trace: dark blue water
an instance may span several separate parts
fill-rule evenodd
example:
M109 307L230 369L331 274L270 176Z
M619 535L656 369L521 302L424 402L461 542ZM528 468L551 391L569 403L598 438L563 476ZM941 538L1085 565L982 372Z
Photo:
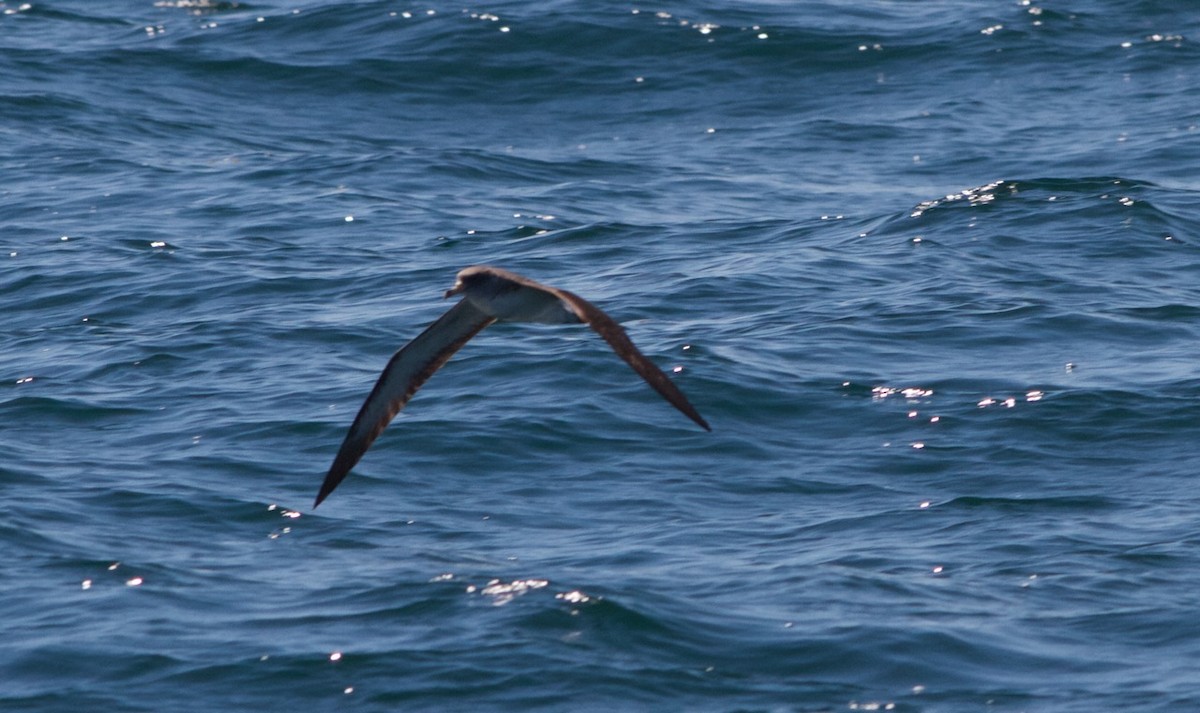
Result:
M720 2L643 5L572 0L489 4L46 0L0 6L0 561L0 709L7 711L477 710L902 711L1179 711L1200 708L1200 494L1200 219L1199 16L1190 2ZM454 272L473 263L495 263L578 293L604 307L679 384L714 428L707 434L670 409L584 327L496 325L477 337L428 383L325 505L309 507L347 426L390 354L442 313Z

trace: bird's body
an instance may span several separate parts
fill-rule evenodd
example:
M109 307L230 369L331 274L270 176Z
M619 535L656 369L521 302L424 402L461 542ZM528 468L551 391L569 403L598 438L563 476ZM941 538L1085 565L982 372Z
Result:
M584 321L564 298L569 293L537 283L515 273L488 266L474 266L462 270L459 274L454 287L446 293L446 297L462 294L464 298L482 312L505 322L524 322L550 324L577 323Z
M459 272L455 284L444 296L463 295L463 299L392 357L352 424L318 493L314 507L320 504L345 477L387 425L428 378L474 335L495 321L555 324L586 323L602 337L644 380L670 403L707 431L712 429L666 375L636 348L620 326L597 307L570 292L538 283L515 273L489 266L471 266Z

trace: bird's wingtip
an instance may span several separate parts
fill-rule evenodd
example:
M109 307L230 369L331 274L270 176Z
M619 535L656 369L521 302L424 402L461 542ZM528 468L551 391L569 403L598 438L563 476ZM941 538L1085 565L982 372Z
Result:
M312 507L313 511L325 500L331 491L323 487L319 492L315 498Z
M345 476L344 472L338 473L336 467L335 463L335 467L330 470L322 484L312 506L314 510L328 497Z

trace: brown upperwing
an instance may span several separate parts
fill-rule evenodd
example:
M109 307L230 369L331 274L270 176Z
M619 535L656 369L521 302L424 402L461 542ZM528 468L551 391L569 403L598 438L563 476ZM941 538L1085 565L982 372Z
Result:
M357 463L372 443L421 386L457 351L476 334L496 320L463 299L392 357L356 416L325 478L314 503L314 509L331 493Z
M681 390L671 381L669 377L637 348L620 325L597 307L586 300L568 291L539 285L543 289L551 291L570 306L575 313L607 342L617 355L621 358L656 391L680 411L707 431L711 431L710 426L691 404Z

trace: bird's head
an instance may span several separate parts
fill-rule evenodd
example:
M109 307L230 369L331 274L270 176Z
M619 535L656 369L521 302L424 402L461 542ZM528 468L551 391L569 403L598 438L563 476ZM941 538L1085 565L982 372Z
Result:
M461 294L468 290L479 287L485 284L490 277L489 268L477 265L465 268L458 273L454 285L444 293L444 298L449 298L453 296Z

